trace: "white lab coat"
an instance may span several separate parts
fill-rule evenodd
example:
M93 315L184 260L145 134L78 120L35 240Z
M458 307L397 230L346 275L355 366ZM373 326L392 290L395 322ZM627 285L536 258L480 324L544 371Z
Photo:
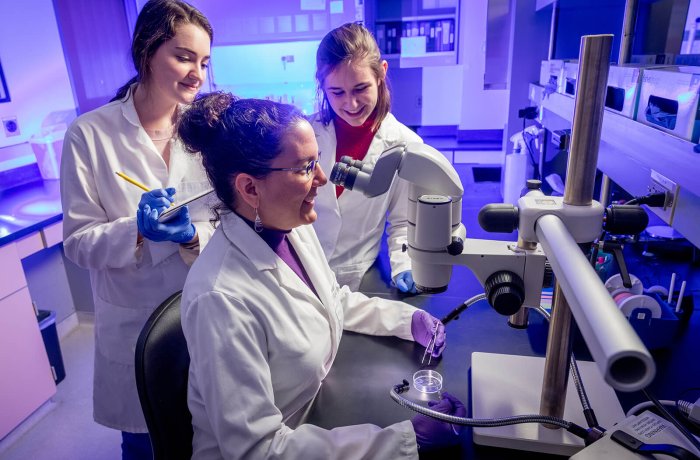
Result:
M137 247L137 227L135 215L143 191L117 176L115 171L121 171L152 188L173 186L177 189L176 200L188 197L206 189L209 185L199 157L185 152L178 141L171 143L169 170L142 126L131 97L124 102L115 101L81 116L69 127L64 140L61 169L61 191L64 225L64 250L67 257L79 266L89 270L95 306L95 326L94 417L98 423L127 432L147 432L136 389L134 373L135 345L140 331L153 310L169 296L183 287L189 266L182 258L197 256L183 250L177 243L145 241ZM205 245L213 232L208 209L202 202L190 205L190 214L199 236L200 249Z
M357 191L344 190L340 197L336 198L335 187L331 185L319 189L315 204L318 217L314 225L323 249L340 285L348 285L352 291L359 289L362 277L374 262L378 254L386 223L387 239L392 279L398 274L411 268L410 259L401 247L407 240L407 216L408 182L397 177L387 193L370 199ZM363 162L374 165L383 151L401 142L423 142L419 136L397 120L392 114L388 114L380 126L371 143ZM324 126L316 115L312 123L321 155L321 167L329 175L336 160L336 136L333 123Z
M370 424L349 426L328 430L302 423L305 411L317 393L336 356L343 329L378 335L394 335L411 341L411 318L415 308L405 303L369 297L339 286L325 259L313 228L308 225L291 230L289 239L317 292L318 297L237 214L225 214L209 245L195 262L188 276L181 304L182 323L191 359L189 377L188 401L194 429L193 460L234 459L377 459L418 458L415 433L409 420L382 429Z

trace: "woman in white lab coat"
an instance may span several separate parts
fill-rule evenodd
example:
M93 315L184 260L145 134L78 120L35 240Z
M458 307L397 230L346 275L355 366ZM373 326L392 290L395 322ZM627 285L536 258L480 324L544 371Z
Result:
M213 232L210 211L203 206L191 206L167 224L158 224L157 215L175 199L184 199L210 187L198 158L184 151L180 142L174 136L174 123L183 105L191 102L205 77L213 32L206 18L189 4L176 0L156 0L145 3L135 26L131 53L139 75L124 87L113 101L78 118L69 128L65 137L61 169L61 190L64 224L64 248L66 256L79 266L89 270L95 307L94 417L97 423L123 431L122 458L152 458L147 430L137 393L134 374L134 354L137 338L148 317L161 302L183 287L189 266ZM116 175L118 170L154 189L146 193Z
M190 150L202 152L203 164L221 202L219 227L188 275L181 302L182 324L190 356L188 399L194 431L193 460L274 458L305 459L417 458L417 445L439 447L458 441L449 425L422 416L383 428L368 424L326 430L303 422L305 414L336 357L343 329L377 335L393 335L427 345L436 327L438 332L436 355L444 348L444 325L427 313L402 302L369 297L339 286L327 262L311 224L315 219L315 198L327 179L318 162L318 150L313 130L300 111L289 105L216 93L197 100L182 117L178 133ZM449 396L442 401L444 412L464 414L463 405Z
M317 51L316 81L322 98L320 112L313 117L312 124L317 137L323 168L329 172L336 161L346 155L373 166L383 151L400 143L409 142L423 142L419 136L397 120L390 112L390 96L386 78L388 63L381 59L378 47L370 32L363 25L352 23L335 28L323 38ZM397 177L386 194L369 198L358 192L345 190L341 187L327 187L319 192L317 203L318 220L314 225L325 254L341 285L346 284L353 290L358 289L363 276L376 259L386 224L387 243L391 267L391 281L400 291L415 293L416 289L411 273L410 259L402 247L407 241L407 215L408 183Z

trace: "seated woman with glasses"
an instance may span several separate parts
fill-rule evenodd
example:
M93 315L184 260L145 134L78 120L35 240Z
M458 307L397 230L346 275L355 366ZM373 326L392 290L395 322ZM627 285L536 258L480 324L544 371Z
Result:
M456 443L459 439L450 425L422 416L383 428L368 424L342 427L330 431L303 422L304 415L336 358L343 329L374 335L392 335L427 346L435 328L439 332L434 355L440 355L445 344L444 325L427 313L402 302L369 297L339 286L311 225L315 221L314 201L318 189L328 181L318 162L318 149L313 129L302 113L295 107L266 100L238 99L228 94L214 93L195 101L182 116L177 132L188 150L201 153L203 164L221 204L216 213L221 222L208 245L195 262L185 284L181 303L182 324L191 357L188 396L194 431L192 459L339 458L418 458L417 445L435 447ZM464 406L449 394L435 408L446 413L465 415Z

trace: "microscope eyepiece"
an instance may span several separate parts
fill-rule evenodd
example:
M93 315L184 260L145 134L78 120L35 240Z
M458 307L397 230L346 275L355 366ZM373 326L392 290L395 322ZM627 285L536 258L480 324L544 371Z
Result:
M352 190L356 177L360 170L357 168L342 162L336 162L332 169L330 177L331 182L337 185L342 186L350 190Z
M340 160L340 162L348 165L351 167L358 168L356 169L362 170L364 166L364 164L362 161L351 158L353 157L347 156L342 156Z

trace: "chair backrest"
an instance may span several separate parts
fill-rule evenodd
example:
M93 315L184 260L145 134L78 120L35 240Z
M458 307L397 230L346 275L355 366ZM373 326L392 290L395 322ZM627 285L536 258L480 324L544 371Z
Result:
M160 305L152 314L142 330L137 342L135 359L137 388L141 405L150 436L155 460L175 460L191 458L193 432L190 413L187 404L188 373L190 360L180 321L180 309L181 291L174 294Z

